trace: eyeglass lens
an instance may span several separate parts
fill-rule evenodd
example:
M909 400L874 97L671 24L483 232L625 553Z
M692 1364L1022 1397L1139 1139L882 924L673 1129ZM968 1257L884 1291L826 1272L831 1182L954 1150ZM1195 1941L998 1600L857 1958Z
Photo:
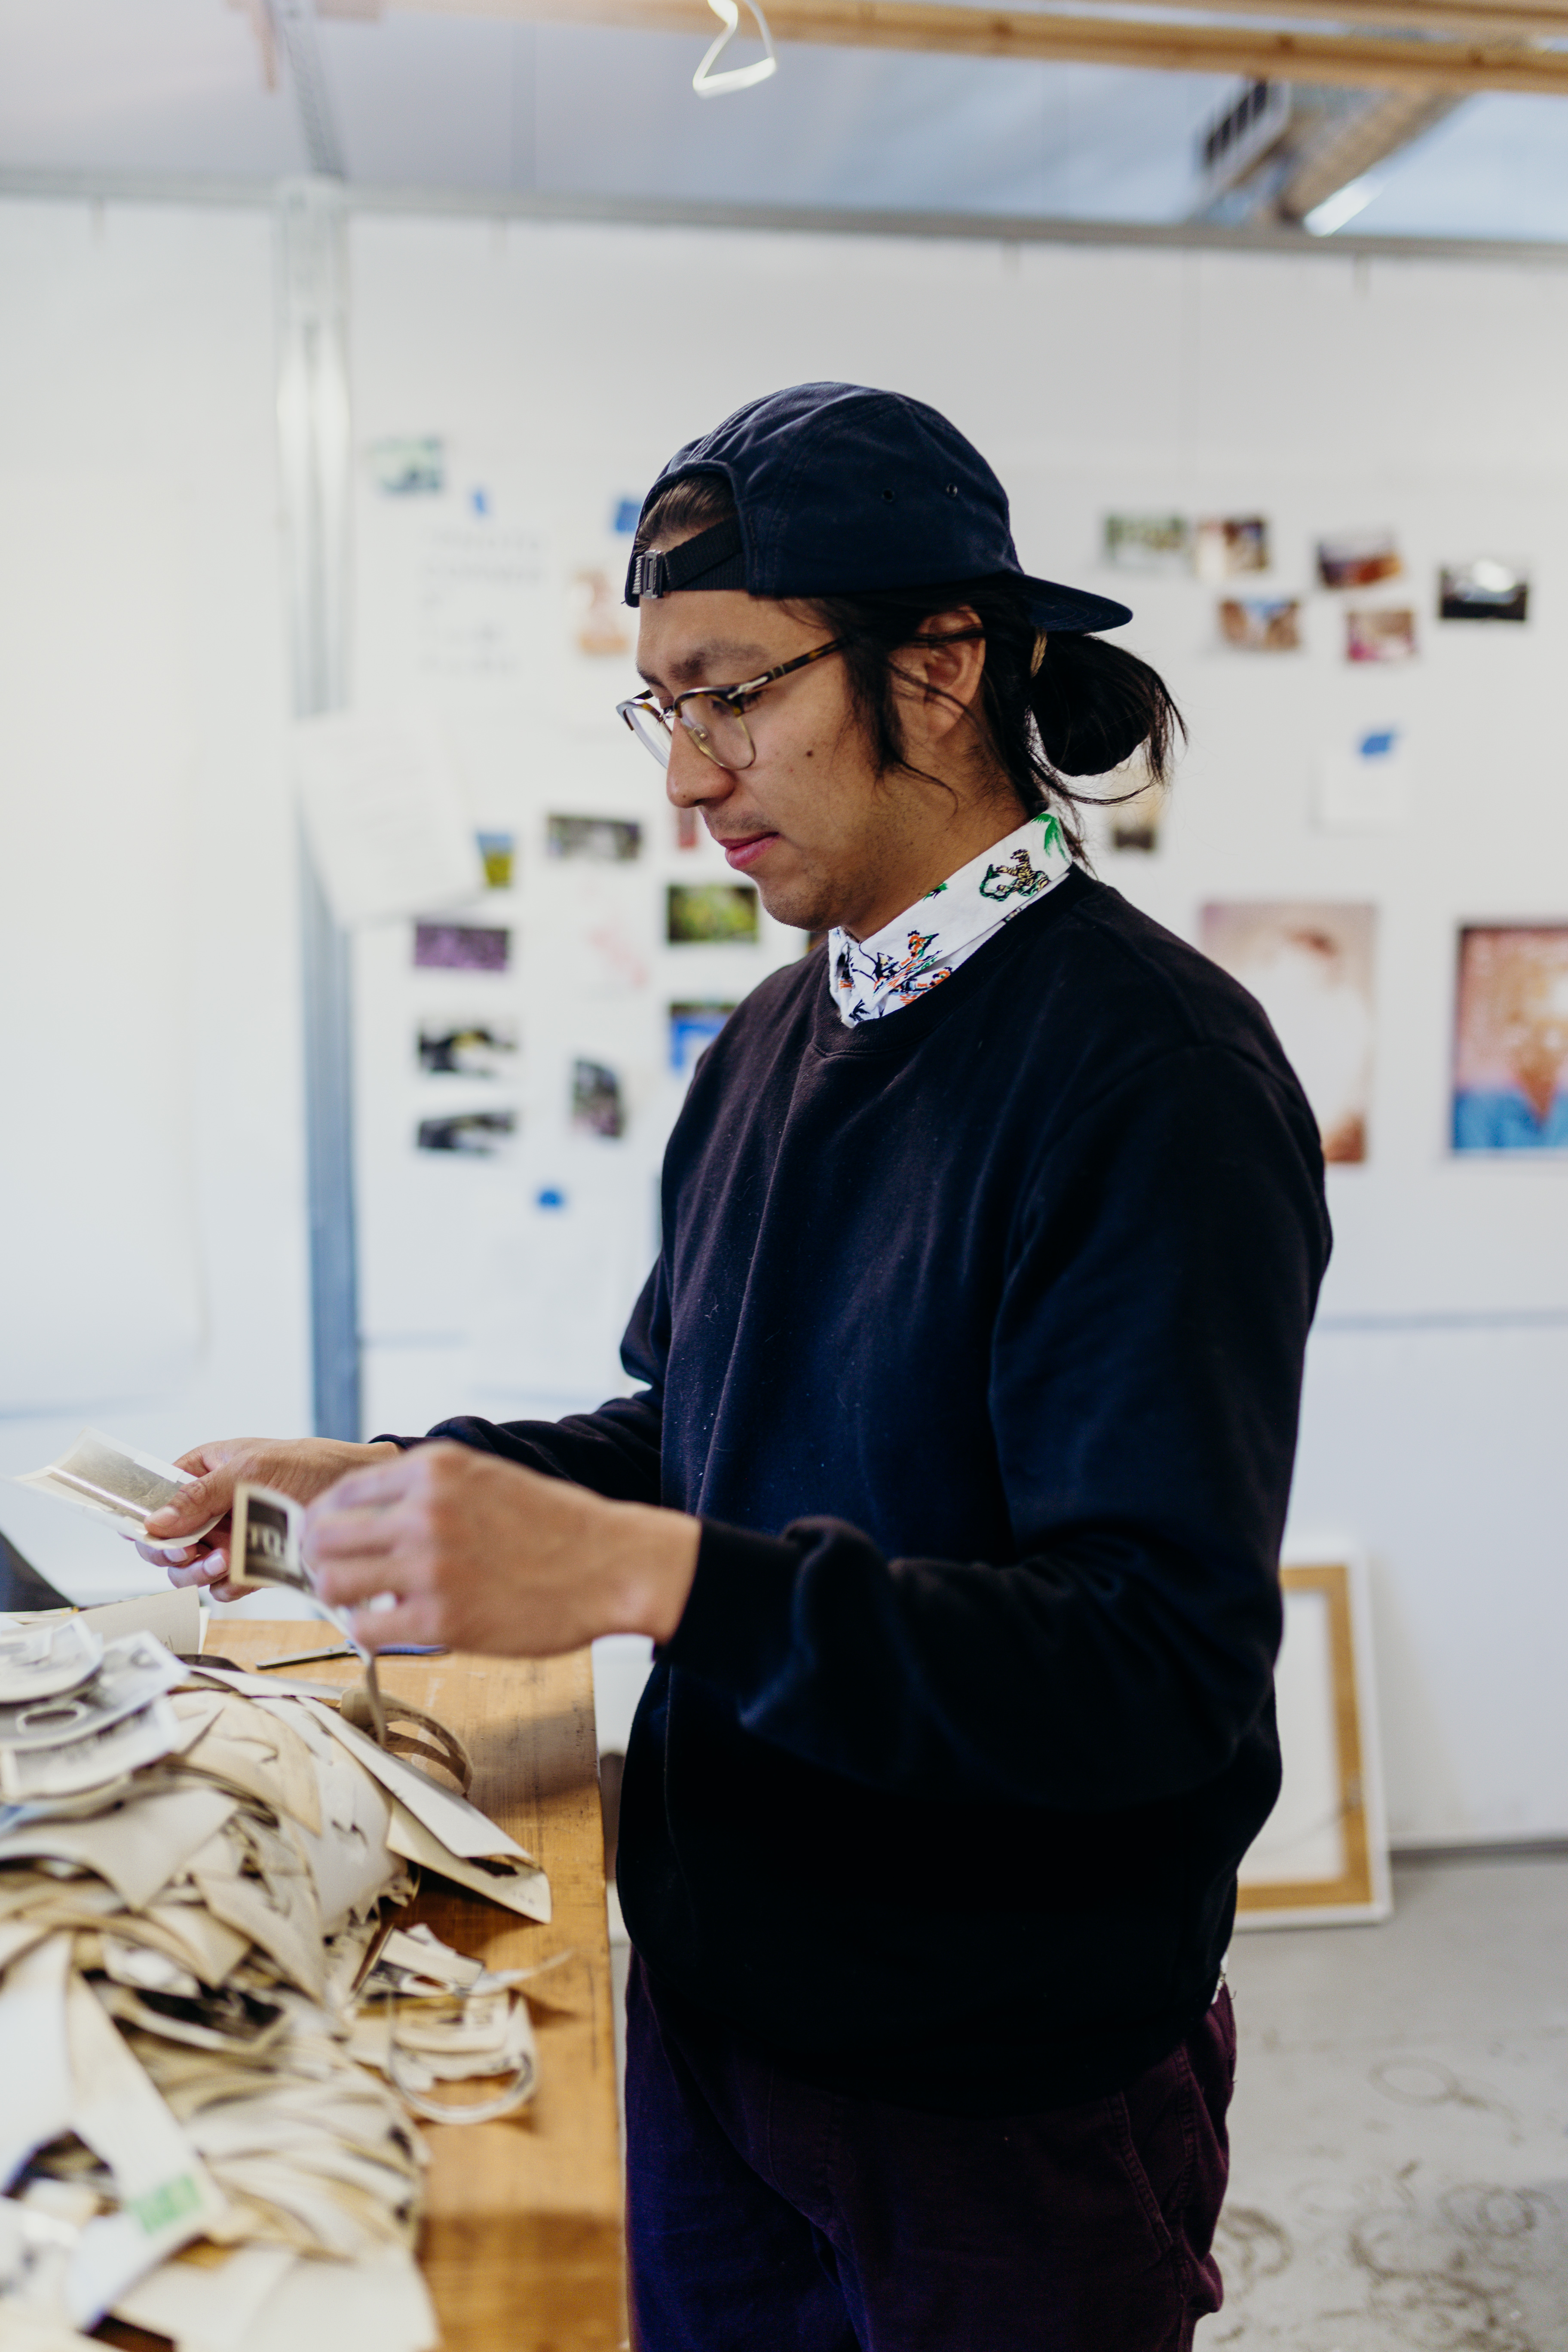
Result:
M747 768L754 760L754 747L743 719L720 698L700 695L682 700L677 716L697 749L716 764L731 769ZM658 712L645 704L633 703L626 710L635 734L663 767L669 763L671 714Z

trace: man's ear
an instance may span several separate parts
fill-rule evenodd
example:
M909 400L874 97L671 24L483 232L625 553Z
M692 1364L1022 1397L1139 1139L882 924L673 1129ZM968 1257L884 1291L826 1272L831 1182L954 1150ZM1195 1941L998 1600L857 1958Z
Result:
M931 615L922 625L920 635L894 656L895 667L902 676L903 724L907 735L919 734L931 749L947 740L955 729L967 726L971 709L979 697L984 674L985 649L978 614L971 607L962 607Z

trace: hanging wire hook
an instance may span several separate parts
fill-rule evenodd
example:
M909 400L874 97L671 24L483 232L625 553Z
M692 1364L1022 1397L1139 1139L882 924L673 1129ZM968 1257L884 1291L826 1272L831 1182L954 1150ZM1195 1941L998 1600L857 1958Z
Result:
M752 87L773 75L778 68L773 37L758 0L745 0L755 21L766 53L763 58L751 65L714 73L710 70L739 29L740 15L738 0L709 0L709 5L724 27L702 58L693 77L693 91L705 98Z

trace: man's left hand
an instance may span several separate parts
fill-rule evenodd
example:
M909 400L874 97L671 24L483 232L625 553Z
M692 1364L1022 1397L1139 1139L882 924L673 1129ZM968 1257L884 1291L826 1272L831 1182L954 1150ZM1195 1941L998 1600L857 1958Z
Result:
M672 1510L605 1500L587 1490L453 1442L436 1441L342 1479L309 1507L302 1547L321 1600L356 1611L356 1631L369 1647L435 1643L469 1652L540 1657L572 1651L609 1632L637 1632L668 1641L679 1621L696 1572L700 1521ZM365 1603L385 1592L395 1596L395 1606L366 1612Z

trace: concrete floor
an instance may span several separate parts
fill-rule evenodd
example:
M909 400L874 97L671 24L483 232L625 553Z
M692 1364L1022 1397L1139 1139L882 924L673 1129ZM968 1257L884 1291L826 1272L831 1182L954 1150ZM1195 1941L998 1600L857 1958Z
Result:
M1249 1933L1237 1937L1227 1963L1240 2036L1230 2196L1219 2228L1226 2306L1198 2329L1197 2352L1568 2352L1568 1856L1499 1857L1396 1864L1394 1918L1381 1927ZM617 1992L624 1990L626 1947L616 1948Z
M1565 2352L1568 2326L1568 1857L1500 1857L1396 1866L1394 1918L1382 1927L1248 1934L1237 1938L1227 1965L1240 2030L1231 2189L1219 2232L1226 2305L1197 2331L1198 2352L1389 2352L1407 2347L1468 2352Z

